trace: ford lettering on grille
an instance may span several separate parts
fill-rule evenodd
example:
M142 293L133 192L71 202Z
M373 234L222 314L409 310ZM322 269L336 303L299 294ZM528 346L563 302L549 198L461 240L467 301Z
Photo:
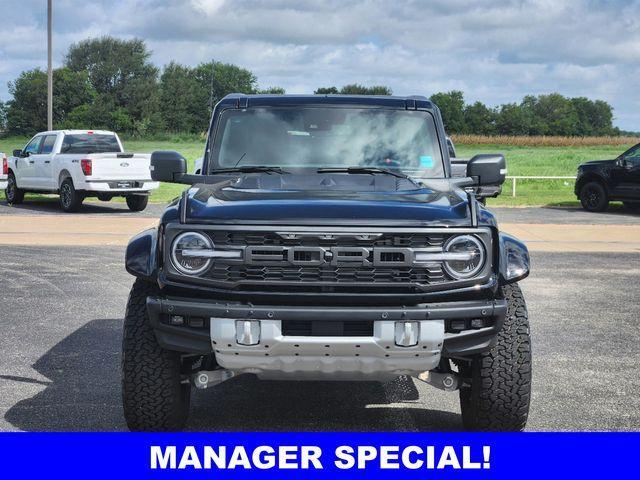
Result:
M410 248L376 247L344 247L338 246L334 247L278 246L248 246L245 250L245 263L251 265L281 265L310 266L330 265L335 266L374 266L411 266L414 261L414 250Z

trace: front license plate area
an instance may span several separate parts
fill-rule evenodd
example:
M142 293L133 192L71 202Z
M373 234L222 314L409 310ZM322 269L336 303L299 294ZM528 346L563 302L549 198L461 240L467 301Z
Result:
M282 320L282 332L284 336L303 336L326 337L348 337L352 336L373 337L373 321L324 321L310 320L312 321Z

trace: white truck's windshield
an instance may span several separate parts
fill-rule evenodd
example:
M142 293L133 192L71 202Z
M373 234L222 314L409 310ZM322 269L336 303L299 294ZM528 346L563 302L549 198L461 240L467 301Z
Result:
M115 153L122 152L120 145L115 135L103 134L68 134L64 136L60 151L60 153L67 154Z
M211 170L248 166L281 167L285 169L314 168L377 167L432 178L444 177L443 161L433 119L429 112L371 108L302 107L273 107L242 110L227 110L222 114L213 145Z

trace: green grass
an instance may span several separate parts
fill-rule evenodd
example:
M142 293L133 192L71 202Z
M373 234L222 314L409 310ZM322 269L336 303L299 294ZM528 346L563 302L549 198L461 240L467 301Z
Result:
M477 153L503 153L507 159L508 175L523 176L575 176L578 164L588 160L614 158L628 147L606 146L584 147L533 147L494 145L457 145L458 156L468 158ZM517 197L511 197L511 181L507 181L503 188L503 194L496 199L489 199L489 205L501 206L552 205L577 205L578 203L573 193L573 180L517 180ZM204 140L179 139L174 141L164 140L124 140L126 151L151 152L155 150L176 150L183 154L189 163L189 171L192 171L194 160L201 155L204 149ZM160 188L152 193L151 201L167 203L178 195L186 187L182 185L162 184ZM14 148L23 148L27 138L0 138L0 151L9 154ZM0 199L5 198L2 191Z
M589 160L614 158L632 145L622 147L616 146L568 147L531 147L496 145L460 145L456 147L458 157L469 158L478 153L503 153L507 161L508 176L571 176L576 175L578 165ZM573 179L561 180L525 180L517 179L516 198L511 197L512 180L507 180L503 186L503 193L497 198L488 200L488 205L499 206L558 205L579 205L578 201L573 193L574 183Z

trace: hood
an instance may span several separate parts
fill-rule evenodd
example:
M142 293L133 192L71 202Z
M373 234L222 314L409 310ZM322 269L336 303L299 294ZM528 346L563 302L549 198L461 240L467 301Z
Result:
M337 225L409 225L470 226L469 202L465 192L451 183L450 179L437 179L418 184L412 181L388 175L346 174L299 174L248 174L239 178L214 184L196 184L186 192L182 202L186 202L186 222L191 223L263 223Z
M581 166L602 166L607 165L614 166L617 160L615 159L609 159L607 160L595 160L586 162L580 165Z

